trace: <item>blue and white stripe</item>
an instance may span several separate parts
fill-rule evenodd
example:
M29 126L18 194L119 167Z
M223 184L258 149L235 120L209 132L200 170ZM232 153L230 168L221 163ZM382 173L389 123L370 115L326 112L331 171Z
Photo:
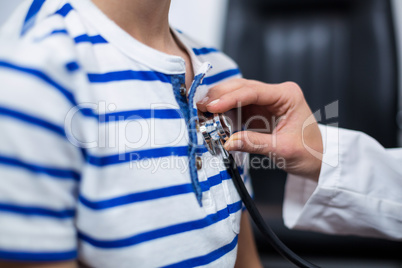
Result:
M145 267L186 267L201 265L220 266L224 264L234 264L236 253L242 204L233 184L222 163L210 154L203 145L201 135L188 131L186 119L196 111L192 98L189 106L180 105L175 92L184 78L184 65L175 58L148 48L126 35L95 8L89 0L33 0L31 7L20 14L22 28L15 30L17 43L0 53L0 179L0 259L49 262L75 259L79 256L82 262L95 267L113 267L134 264ZM176 33L192 54L194 66L202 66L205 61L214 67L206 74L204 69L195 70L198 76L205 76L195 92L195 98L218 83L241 75L235 64L216 49L200 45L182 34ZM196 157L202 157L203 167L198 171L188 167ZM247 176L247 170L241 169L241 173ZM197 143L193 150L190 141Z

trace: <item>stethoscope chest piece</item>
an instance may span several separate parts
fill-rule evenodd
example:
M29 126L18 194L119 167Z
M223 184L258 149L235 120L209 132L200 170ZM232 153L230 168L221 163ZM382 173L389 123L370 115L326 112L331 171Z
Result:
M203 115L199 117L199 121L200 131L202 133L206 146L211 154L215 156L221 154L226 158L228 155L227 151L223 147L224 143L228 140L232 133L232 129L230 124L227 119L223 114L204 113Z

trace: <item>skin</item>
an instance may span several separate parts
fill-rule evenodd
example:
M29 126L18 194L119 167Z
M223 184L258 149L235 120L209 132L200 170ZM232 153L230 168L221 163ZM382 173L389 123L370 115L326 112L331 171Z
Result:
M189 89L194 77L190 56L187 52L184 47L172 34L169 27L168 16L170 5L170 0L92 0L93 3L118 25L136 39L148 46L165 53L181 57L186 61L186 88ZM259 259L249 221L247 214L243 213L241 221L241 233L239 234L238 255L236 266L238 268L246 267L244 268L262 267ZM54 263L28 263L2 262L0 259L0 267L15 268L78 268L76 260Z
M263 267L260 261L257 250L250 222L248 211L244 211L242 215L241 221L240 230L238 241L238 254L237 259L235 264L235 268L251 267L252 268L261 268Z
M158 0L92 0L105 14L124 30L137 40L146 45L164 53L181 57L186 61L186 87L190 88L194 76L190 58L187 52L183 46L172 34L170 30L168 17L170 6L170 0L166 0L162 1Z
M323 147L321 133L316 122L299 86L292 82L288 82L280 84L270 84L244 79L236 79L221 84L211 89L205 99L198 104L198 108L202 111L208 111L212 113L223 113L241 106L248 118L255 115L262 116L266 118L274 118L277 123L276 125L271 124L268 131L261 132L251 131L243 131L233 134L225 144L226 150L235 151L240 151L269 156L273 154L285 160L284 170L290 173L302 176L318 182L322 161ZM304 124L309 118L311 122L306 128Z

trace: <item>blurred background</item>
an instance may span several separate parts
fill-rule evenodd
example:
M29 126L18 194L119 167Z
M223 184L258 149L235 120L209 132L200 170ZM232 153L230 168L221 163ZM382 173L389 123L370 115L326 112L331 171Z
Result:
M342 127L363 131L372 136L386 147L402 146L402 103L400 66L402 66L402 0L219 0L173 0L170 18L172 25L192 36L206 45L217 47L236 60L245 77L271 83L294 81L300 85L313 111L322 110L329 104L337 101L340 116L326 120L323 113L321 123L337 124ZM375 239L352 237L339 237L300 231L292 231L284 227L282 219L282 202L286 174L273 168L266 170L251 170L256 201L266 220L282 240L294 251L324 267L372 267L393 268L402 267L402 243ZM294 267L285 261L267 245L256 230L257 244L266 267ZM0 0L0 26L7 18L22 0Z

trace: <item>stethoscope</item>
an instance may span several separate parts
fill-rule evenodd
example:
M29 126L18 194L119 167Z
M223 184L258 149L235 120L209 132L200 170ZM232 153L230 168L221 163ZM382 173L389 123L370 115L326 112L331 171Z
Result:
M199 117L199 127L204 139L206 146L211 154L215 156L221 156L228 172L232 179L236 188L252 219L257 227L263 235L274 248L280 254L298 267L309 268L318 268L320 267L305 260L296 254L285 245L276 235L269 226L265 223L254 202L250 196L244 184L232 155L227 152L223 147L224 143L228 140L232 133L232 128L229 122L223 114L218 114L204 113L203 116Z

